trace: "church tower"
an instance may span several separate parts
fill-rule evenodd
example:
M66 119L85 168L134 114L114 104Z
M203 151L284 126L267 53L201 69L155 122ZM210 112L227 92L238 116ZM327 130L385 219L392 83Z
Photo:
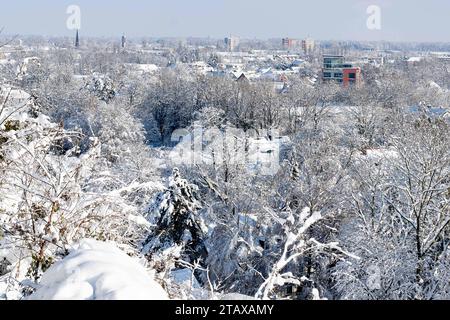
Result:
M79 48L80 46L79 36L79 32L77 29L76 33L75 46L75 48Z

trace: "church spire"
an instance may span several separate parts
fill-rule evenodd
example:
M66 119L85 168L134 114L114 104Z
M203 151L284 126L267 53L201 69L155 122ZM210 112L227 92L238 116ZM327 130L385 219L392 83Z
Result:
M121 43L121 47L124 48L125 48L126 44L126 38L124 34L122 36Z
M76 48L79 48L80 46L79 36L79 32L77 28L76 34L75 45Z

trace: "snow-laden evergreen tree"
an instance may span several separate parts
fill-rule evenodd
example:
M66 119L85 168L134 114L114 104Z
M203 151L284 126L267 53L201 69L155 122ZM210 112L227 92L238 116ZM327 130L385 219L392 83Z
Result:
M155 224L153 229L144 244L143 252L148 253L150 257L161 255L171 251L174 248L178 248L176 256L189 264L200 263L205 260L207 253L204 242L205 236L207 229L199 212L201 208L201 204L196 195L197 187L181 177L178 168L174 168L170 179L168 188L163 192L158 194L155 199L150 208L148 217L151 223Z
M86 89L101 100L108 103L114 99L116 95L117 90L113 82L110 78L102 76L95 75L85 86Z

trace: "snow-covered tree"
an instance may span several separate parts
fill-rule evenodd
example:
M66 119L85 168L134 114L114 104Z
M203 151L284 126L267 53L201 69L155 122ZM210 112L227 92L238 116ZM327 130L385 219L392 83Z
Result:
M148 217L155 226L150 234L144 244L143 252L148 253L151 259L153 255L157 255L178 246L180 249L179 254L179 258L189 263L199 262L203 264L207 256L207 253L204 242L207 230L202 218L198 212L201 208L201 204L197 197L197 186L190 183L181 177L178 168L174 168L170 179L168 188L163 192L157 195L149 209Z
M115 98L117 89L114 83L110 78L106 77L98 76L94 76L90 81L86 83L85 87L87 91L93 94L99 99L108 103Z
M342 264L337 268L338 285L344 297L363 299L433 299L447 294L441 283L442 267L448 265L448 237L450 218L448 214L449 166L448 124L440 118L428 119L414 116L405 118L398 125L399 135L391 138L392 148L373 151L366 155L362 155L356 164L355 190L353 194L350 209L352 213L341 233L348 248L353 248L362 258L361 263L352 265ZM367 280L374 279L372 270L376 270L377 285L369 287Z

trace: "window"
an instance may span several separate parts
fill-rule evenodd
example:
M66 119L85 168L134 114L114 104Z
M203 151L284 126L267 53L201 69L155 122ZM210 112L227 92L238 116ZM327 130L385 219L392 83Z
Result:
M329 72L324 72L323 76L325 77L323 78L331 78L331 73Z
M337 78L342 78L343 76L343 74L341 73L334 73L334 77Z
M356 73L349 73L348 75L349 79L356 79Z

